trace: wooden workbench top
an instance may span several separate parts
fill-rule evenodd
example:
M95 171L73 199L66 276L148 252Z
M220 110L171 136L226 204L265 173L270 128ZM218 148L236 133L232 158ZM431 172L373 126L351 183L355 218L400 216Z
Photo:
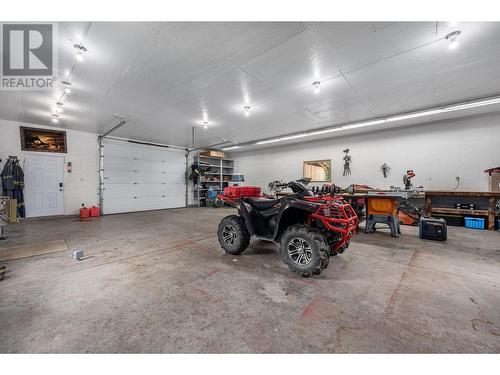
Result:
M425 191L426 196L459 196L480 197L499 197L500 199L500 192L482 192L462 191Z

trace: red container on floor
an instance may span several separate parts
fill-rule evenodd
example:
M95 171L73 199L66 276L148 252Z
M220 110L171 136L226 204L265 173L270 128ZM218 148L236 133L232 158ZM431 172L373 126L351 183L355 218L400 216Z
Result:
M251 197L257 197L261 196L261 188L259 187L245 186L232 186L228 187L224 187L224 194L225 195L232 198Z
M90 217L90 209L87 208L83 206L84 207L80 208L80 219L85 219Z
M90 209L90 216L93 217L99 217L100 215L100 211L99 207L93 206Z

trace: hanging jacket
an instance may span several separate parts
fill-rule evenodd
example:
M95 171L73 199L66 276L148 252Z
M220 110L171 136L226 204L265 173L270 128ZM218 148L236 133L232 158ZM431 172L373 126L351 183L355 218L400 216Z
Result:
M12 161L9 159L6 163L3 169L1 174L2 180L2 185L3 195L8 196L12 198L12 192L14 189L13 167Z
M22 169L18 160L16 160L13 164L12 173L13 181L13 185L14 189L21 190L25 189L24 188L24 173Z
M19 160L16 159L13 164L12 172L14 189L13 192L13 198L17 199L17 216L21 218L25 218L25 209L23 189L24 189L24 173L20 165Z

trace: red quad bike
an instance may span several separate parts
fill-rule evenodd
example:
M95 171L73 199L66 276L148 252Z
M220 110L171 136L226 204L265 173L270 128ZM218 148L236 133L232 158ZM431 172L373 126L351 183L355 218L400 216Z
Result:
M226 253L236 255L240 254L248 247L251 237L279 243L279 250L284 263L288 265L289 269L304 277L309 277L320 274L328 265L330 257L344 252L347 248L358 223L358 219L353 208L340 197L332 195L315 196L306 188L307 180L297 180L278 186L283 188L287 187L292 190L293 194L277 199L271 199L260 197L241 196L249 187L234 188L232 195L218 195L221 200L238 209L239 215L231 215L223 218L218 227L218 241Z

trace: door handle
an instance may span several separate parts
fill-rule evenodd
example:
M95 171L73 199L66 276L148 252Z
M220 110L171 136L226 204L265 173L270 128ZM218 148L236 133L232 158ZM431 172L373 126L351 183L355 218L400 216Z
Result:
M63 192L61 191L63 191L62 187L63 189L63 184L61 181L59 184L59 191Z

